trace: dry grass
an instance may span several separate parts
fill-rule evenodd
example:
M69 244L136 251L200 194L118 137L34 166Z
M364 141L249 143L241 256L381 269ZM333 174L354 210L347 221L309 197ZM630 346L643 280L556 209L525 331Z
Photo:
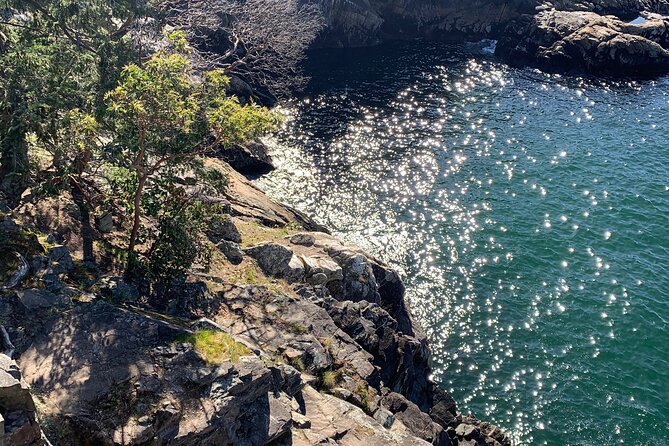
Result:
M256 285L263 286L274 292L292 295L295 294L289 284L284 280L266 276L253 259L247 257L238 265L234 265L227 260L222 252L215 248L213 248L211 260L206 270L207 275L219 278L227 282L242 286L247 285ZM224 289L224 285L210 281L205 280L211 291L216 292Z
M219 364L228 361L234 363L238 362L240 357L252 355L251 351L244 345L236 341L229 335L223 332L211 330L201 330L187 336L183 341L191 343L196 351L201 354L206 361L213 364Z
M300 232L300 227L296 224L292 223L282 228L273 228L264 226L255 221L248 221L236 220L235 224L241 233L243 242L242 247L249 247L261 243L281 240L290 235Z

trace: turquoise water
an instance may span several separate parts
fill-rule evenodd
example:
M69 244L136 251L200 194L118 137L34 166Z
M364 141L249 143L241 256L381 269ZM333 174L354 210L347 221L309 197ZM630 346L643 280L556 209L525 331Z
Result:
M258 182L274 197L310 213L341 236L368 249L403 271L413 314L428 331L434 354L434 379L453 394L463 412L471 412L506 429L520 445L669 445L669 78L648 82L599 81L546 75L534 70L514 70L469 47L404 44L372 49L323 52L313 56L308 67L314 79L306 94L283 107L287 120L282 133L271 142L278 170Z

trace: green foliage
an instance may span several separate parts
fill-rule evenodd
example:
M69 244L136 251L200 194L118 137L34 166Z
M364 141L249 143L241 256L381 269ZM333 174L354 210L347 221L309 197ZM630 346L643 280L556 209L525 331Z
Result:
M236 341L228 334L220 331L208 330L201 330L176 340L179 342L186 342L192 344L194 349L203 356L206 361L213 364L219 364L228 361L233 363L237 363L240 357L251 355L251 351L244 345Z
M247 267L244 272L246 283L251 284L255 284L257 283L257 279L255 271L251 267Z
M353 392L359 399L363 409L368 409L371 403L371 400L368 385L364 381L360 380L356 384Z
M290 365L299 371L303 372L306 371L306 366L302 358L298 356L295 357L291 358L290 358L288 362Z
M183 192L176 192L168 199L158 219L158 228L157 233L146 256L146 260L150 277L153 281L168 285L171 281L182 281L187 270L194 262L199 261L205 264L209 262L211 253L200 234L207 216L211 212L211 207L199 201L189 201Z
M40 145L50 151L66 151L70 148L61 138L62 129L67 126L68 113L76 108L92 114L105 92L117 79L121 64L127 63L131 45L126 35L133 21L147 12L147 2L143 0L84 0L5 0L1 5L7 14L0 25L0 149L2 153L1 164L2 173L15 178L11 183L23 183L29 172L27 135L33 134Z
M197 232L188 222L193 220L186 212L172 213L165 205L175 190L179 174L189 171L203 172L198 156L205 155L219 145L241 142L272 130L277 122L276 115L254 104L242 106L235 97L226 96L225 91L228 81L219 70L202 74L202 81L195 81L195 75L187 54L188 48L180 32L169 35L173 48L157 52L142 66L131 64L123 69L119 86L107 94L114 132L116 150L109 162L134 172L132 201L129 196L125 201L132 204L130 210L134 215L128 250L133 252L140 234L141 218L146 212L150 215L162 215L159 232L170 242L164 246L154 244L153 254L162 254L166 261L159 264L158 271L160 277L167 272L179 272L195 259L196 244L193 238ZM211 180L214 188L224 187L221 177L209 172L205 178ZM170 251L169 243L177 243L182 250L178 259L166 254Z
M298 334L305 334L309 332L309 330L304 324L297 322L291 322L287 323L288 327L293 333Z
M208 257L199 235L208 216L219 211L193 199L197 195L223 191L228 183L222 173L204 168L200 158L220 146L242 143L275 129L279 116L253 103L243 105L235 98L225 94L230 81L221 70L199 73L192 68L186 36L182 31L170 32L167 47L150 56L135 51L137 42L128 34L134 22L152 13L148 0L5 0L0 6L5 14L0 23L0 176L16 198L30 173L44 186L35 192L55 194L64 189L70 192L80 212L85 259L93 258L92 210L99 205L115 208L132 216L127 253L128 266L137 267L155 281L180 280L194 262L206 262ZM30 162L28 154L38 152L52 164L47 167ZM197 190L187 190L181 177L195 174Z
M214 192L220 194L224 194L228 185L228 177L219 170L202 167L196 167L195 170L196 175L201 185L206 185Z
M135 168L151 174L165 167L168 163L172 166L189 161L195 156L208 152L216 145L225 145L243 142L274 129L278 121L276 115L254 104L242 106L236 98L224 95L228 82L220 70L204 73L202 82L193 82L194 72L186 53L162 51L153 56L142 67L132 64L123 69L119 86L107 95L116 133L123 151L120 155L133 162ZM177 49L184 45L178 44Z

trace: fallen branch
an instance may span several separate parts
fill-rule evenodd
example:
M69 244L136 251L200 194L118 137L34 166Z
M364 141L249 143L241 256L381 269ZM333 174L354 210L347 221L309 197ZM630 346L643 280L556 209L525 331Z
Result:
M17 270L3 288L6 289L10 289L18 285L27 274L29 270L29 266L27 262L22 255L17 252L15 252L19 262L19 266Z
M3 347L2 353L9 357L11 359L15 350L15 346L13 345L5 328L4 325L0 325L0 340L2 344L2 349Z

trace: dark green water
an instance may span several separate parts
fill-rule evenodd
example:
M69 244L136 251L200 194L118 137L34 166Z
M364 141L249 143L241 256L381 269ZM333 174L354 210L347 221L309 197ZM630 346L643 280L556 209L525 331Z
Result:
M423 46L408 44L373 49L319 53L311 59L309 70L314 79L304 98L285 105L286 129L273 142L278 170L258 183L273 196L311 214L343 236L385 259L404 272L413 313L428 331L434 352L435 380L453 393L463 412L470 411L508 430L522 445L669 445L669 78L648 82L612 82L550 76L531 70L516 70L458 46Z

